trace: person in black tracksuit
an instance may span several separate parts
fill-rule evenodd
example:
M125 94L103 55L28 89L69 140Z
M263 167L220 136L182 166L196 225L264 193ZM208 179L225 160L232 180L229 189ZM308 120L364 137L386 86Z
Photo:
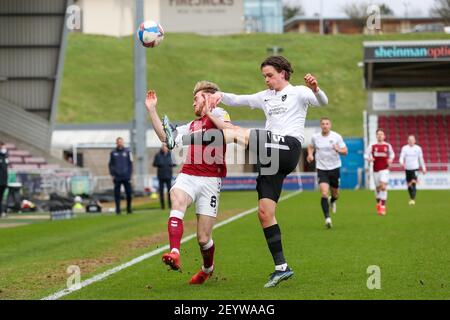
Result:
M172 185L172 168L175 166L172 159L171 154L166 144L163 144L159 153L156 154L154 158L153 166L157 168L157 175L159 182L159 190L161 209L165 209L164 192L164 186L166 186L168 191L168 204L171 209L171 203L170 196L169 192Z
M1 140L0 143L0 217L3 212L3 199L4 193L7 187L8 179L8 154L4 144Z
M109 163L109 172L113 178L114 184L114 193L116 210L116 214L121 214L120 201L120 192L121 186L123 183L125 190L126 194L127 206L127 212L128 214L132 213L131 205L132 193L131 182L130 182L132 174L133 167L132 162L132 155L129 149L124 147L124 141L121 137L117 137L116 142L117 148L111 151Z

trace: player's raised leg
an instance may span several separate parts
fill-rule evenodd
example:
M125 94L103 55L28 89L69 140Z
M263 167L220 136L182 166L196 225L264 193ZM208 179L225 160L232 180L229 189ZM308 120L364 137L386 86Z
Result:
M170 266L172 270L179 270L181 267L180 251L181 241L183 234L183 221L184 215L188 206L192 203L191 197L184 191L180 189L176 188L171 188L170 194L172 205L168 222L168 229L170 248L170 252L162 255L162 260L166 265Z

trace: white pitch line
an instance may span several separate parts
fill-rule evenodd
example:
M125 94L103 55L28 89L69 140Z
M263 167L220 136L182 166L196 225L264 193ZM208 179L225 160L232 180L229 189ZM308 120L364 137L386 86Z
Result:
M169 249L169 244L164 246L133 259L123 264L108 270L102 273L85 280L75 287L69 289L67 288L59 291L53 294L43 298L40 300L56 300L60 298L70 294L96 282L100 281L122 270L134 265L160 253ZM258 207L254 207L250 209L240 213L219 223L214 226L214 230L215 229L232 222L258 210ZM296 195L302 192L302 190L299 190L280 198L279 202L283 201ZM187 236L182 239L180 243L184 243L196 237L196 233Z

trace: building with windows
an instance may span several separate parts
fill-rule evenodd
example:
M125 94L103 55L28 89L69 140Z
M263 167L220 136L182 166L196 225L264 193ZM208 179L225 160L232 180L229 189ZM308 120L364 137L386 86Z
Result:
M320 33L320 24L322 20L323 25L322 29L324 34L359 34L363 33L367 34L380 33L399 33L422 32L440 32L444 33L445 25L443 19L431 17L407 17L385 16L380 16L380 29L368 30L366 24L351 20L347 17L325 17L321 20L319 17L295 16L284 22L284 32L305 33Z
M166 32L186 32L215 35L224 34L233 34L245 32L256 32L283 33L283 27L282 0L155 0L144 0L144 15L145 19L158 21L163 27ZM129 35L135 32L134 14L135 10L135 0L76 0L75 4L80 8L81 16L81 32L89 34L100 34L120 37Z
M282 0L245 0L244 3L245 25L245 32L256 32L279 33L283 33L283 7Z

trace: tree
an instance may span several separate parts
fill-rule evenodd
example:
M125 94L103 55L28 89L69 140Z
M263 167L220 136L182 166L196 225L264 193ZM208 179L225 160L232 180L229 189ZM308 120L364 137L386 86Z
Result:
M433 8L430 10L430 14L435 17L439 17L443 19L446 23L450 23L450 0L435 0L435 4Z
M366 3L348 3L343 7L343 11L356 26L361 28L363 30L366 24L367 16L367 12L368 4Z
M298 15L300 16L305 15L305 12L301 4L297 4L295 5L288 3L283 5L283 15L284 21L286 21L291 18Z
M379 5L380 10L380 14L384 16L393 16L394 14L393 10L387 5L387 4L383 3Z

